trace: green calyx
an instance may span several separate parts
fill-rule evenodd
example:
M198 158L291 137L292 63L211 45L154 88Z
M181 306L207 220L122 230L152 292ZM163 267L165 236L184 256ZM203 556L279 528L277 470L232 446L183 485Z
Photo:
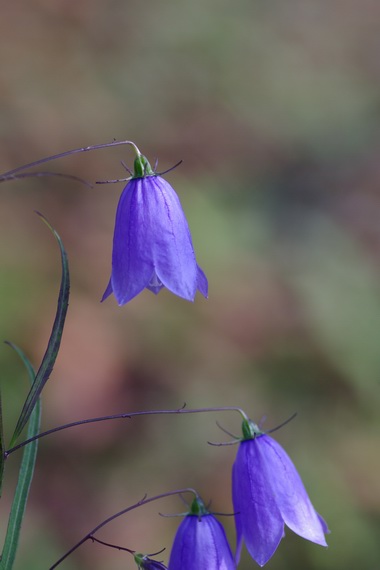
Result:
M140 553L135 553L134 555L134 559L139 569L140 568L144 567L142 565L144 561L146 558L146 556Z
M201 498L199 497L195 497L190 507L190 510L188 514L189 515L200 517L209 514Z
M242 430L243 436L242 441L253 439L259 435L262 435L263 433L259 428L257 424L256 424L250 420L248 420L244 419L242 423Z
M151 167L150 163L149 162L144 155L140 154L138 154L134 162L134 171L133 178L142 178L147 176L151 176L155 175L155 173Z

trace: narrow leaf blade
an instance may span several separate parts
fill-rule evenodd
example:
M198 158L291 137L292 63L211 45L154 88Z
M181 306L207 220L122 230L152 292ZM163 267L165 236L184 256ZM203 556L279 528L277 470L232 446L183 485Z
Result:
M24 448L15 495L13 501L8 523L7 531L0 563L0 570L11 570L14 562L17 550L23 517L33 476L38 446L38 439L29 444ZM30 417L27 436L29 438L33 437L39 433L40 428L41 406L40 400L38 400ZM26 366L31 383L35 382L35 374L32 365L22 351L14 345L9 343L18 353Z
M30 391L26 399L15 429L11 442L10 447L14 446L23 429L27 423L45 385L53 369L60 346L63 330L68 307L70 283L67 255L60 237L54 229L42 215L38 214L49 228L57 240L60 250L61 255L62 275L56 315L46 351Z
M0 393L0 497L1 497L3 478L4 474L5 458L5 445L4 438L3 421L2 408L2 404L1 391Z

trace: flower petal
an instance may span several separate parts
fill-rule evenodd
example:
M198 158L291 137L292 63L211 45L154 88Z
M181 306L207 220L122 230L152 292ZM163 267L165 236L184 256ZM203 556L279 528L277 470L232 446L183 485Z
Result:
M268 484L276 501L277 506L286 525L297 534L304 538L321 545L327 546L324 534L328 530L325 522L322 523L321 518L315 510L310 500L300 477L293 463L282 447L273 439L266 434L254 439L263 471L268 479Z
M156 295L157 295L164 286L160 280L158 278L155 272L154 271L153 275L146 288L152 292Z
M236 568L230 548L222 525L217 521L213 515L208 514L201 517L189 515L183 520L178 529L173 545L168 566L169 570L234 570Z
M320 513L317 513L318 517L319 520L322 526L322 527L324 534L330 534L330 531L326 522L321 515L318 514Z
M250 555L261 567L271 558L280 543L284 530L284 524L277 506L275 497L268 482L268 475L262 464L262 456L255 439L240 442L240 444L233 468L233 476L232 485L237 537L236 561L239 561L243 537Z
M208 298L208 281L206 276L202 269L198 266L197 267L197 288L206 299Z
M162 563L157 561L155 561L147 557L145 557L141 562L139 567L143 570L168 570L166 566Z
M132 179L125 188L120 198L117 210L113 243L112 264L112 274L111 279L113 292L120 306L125 304L142 291L148 284L153 274L154 268L152 257L152 246L151 242L152 236L146 215L144 203L146 199L143 183L146 179Z
M140 180L144 185L143 199L146 219L149 226L149 245L152 249L152 260L157 276L166 288L174 293L188 300L194 301L197 286L198 270L190 233L188 225L178 197L172 187L162 178L158 176L150 176Z
M108 283L107 287L101 299L101 303L102 302L112 294L113 292L111 278Z
M197 288L206 298L208 291L207 278L196 262L190 231L178 197L172 187L162 177L150 175L139 178L133 178L126 186L120 198L117 210L113 243L111 280L103 296L102 301L113 292L119 304L125 304L146 288L157 294L164 286L176 295L193 302Z

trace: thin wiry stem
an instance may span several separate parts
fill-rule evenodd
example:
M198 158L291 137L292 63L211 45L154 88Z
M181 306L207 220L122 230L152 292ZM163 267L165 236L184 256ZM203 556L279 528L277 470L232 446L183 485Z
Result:
M32 162L18 167L14 169L8 171L0 175L0 179L14 174L19 172L39 165L47 162L55 160L74 154L82 152L86 152L115 146L125 145L127 144L132 146L138 156L141 154L136 144L131 141L123 140L125 141L113 141L109 143L105 143L83 147L78 148L67 151L46 157Z
M56 562L48 570L53 570L59 566L63 561L88 540L92 539L94 534L109 523L124 514L141 506L160 499L187 492L193 493L198 498L198 493L192 487L178 490L171 491L148 498L146 495L138 502L112 515L103 521L88 533L68 551Z
M103 541L93 536L91 536L88 538L92 540L92 541L108 547L123 551L125 551L131 554L135 554L137 552L134 550L128 549L128 548L113 544ZM154 553L150 553L146 555L146 556L150 557L159 555L160 554L166 550L166 548L162 548L162 549Z
M0 183L15 180L26 178L34 177L38 177L51 176L61 177L74 180L79 182L93 189L93 185L89 182L77 176L63 173L51 172L45 171L40 172L27 172L16 174L4 175L0 175Z
M119 550L125 551L131 554L134 554L136 551L129 549L125 547L120 546L103 541L91 535L90 537L88 538L94 542L98 543L105 546Z
M211 408L185 409L184 405L182 408L171 410L153 410L124 413L80 420L59 426L46 431L26 440L15 446L7 450L4 455L6 458L14 452L35 440L63 430L82 425L104 421L122 419L130 419L137 416L154 415L187 414L213 412L236 411L246 418L246 415L244 411L237 407L221 407Z

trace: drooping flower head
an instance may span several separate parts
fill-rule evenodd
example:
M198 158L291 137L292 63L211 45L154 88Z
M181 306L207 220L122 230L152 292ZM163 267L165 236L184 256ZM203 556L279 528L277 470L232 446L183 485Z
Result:
M195 498L191 506L190 511L180 525L176 534L173 545L168 566L169 570L235 570L236 568L232 553L222 526L212 514L208 512L200 498Z
M138 568L141 570L168 570L167 568L162 562L156 561L152 559L148 556L140 553L137 553L134 555L134 559L136 563Z
M297 470L289 457L283 449L274 439L260 431L257 425L248 420L243 420L243 438L240 443L232 474L232 489L237 539L236 562L240 560L241 548L244 541L251 556L261 567L272 557L284 535L284 524L300 536L326 547L325 534L329 532L325 522L312 505Z
M193 301L198 289L207 299L208 291L208 284L206 276L197 264L189 228L178 197L168 182L154 172L146 158L136 148L137 156L134 165L134 174L122 192L117 209L113 243L111 278L102 299L103 300L113 293L119 305L124 305L146 288L156 294L164 287L186 300Z

